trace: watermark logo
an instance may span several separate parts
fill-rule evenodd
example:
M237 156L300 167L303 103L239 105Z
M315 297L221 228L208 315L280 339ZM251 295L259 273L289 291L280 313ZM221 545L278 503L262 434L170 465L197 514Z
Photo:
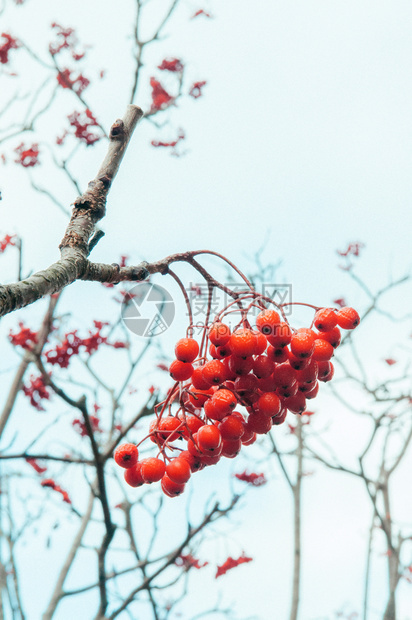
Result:
M125 326L133 333L138 336L148 338L160 335L166 331L172 323L175 315L175 304L170 294L165 288L151 283L143 282L130 289L123 300L121 314Z
M258 284L252 297L250 289L246 288L244 282L229 282L222 285L223 289L214 287L210 292L207 283L197 284L193 283L185 290L191 308L194 326L201 334L207 315L210 323L214 317L224 309L229 308L234 311L227 315L226 322L230 325L232 320L236 325L239 321L239 315L236 311L233 296L228 292L236 293L243 302L243 307L249 307L248 314L249 320L252 324L259 311L259 301L270 308L269 300L273 302L275 307L282 307L284 316L290 316L292 312L292 285L264 282ZM122 305L121 315L125 326L135 335L146 338L160 335L168 329L174 320L176 310L174 301L168 290L158 285L147 282L142 282L129 290L125 295ZM253 296L257 302L253 304ZM186 318L189 314L186 308Z

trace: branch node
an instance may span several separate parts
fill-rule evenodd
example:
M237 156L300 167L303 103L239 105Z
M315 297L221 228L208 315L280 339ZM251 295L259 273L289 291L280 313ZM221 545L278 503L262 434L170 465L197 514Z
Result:
M112 140L122 140L125 132L124 123L122 119L117 119L113 124L110 130L109 137Z

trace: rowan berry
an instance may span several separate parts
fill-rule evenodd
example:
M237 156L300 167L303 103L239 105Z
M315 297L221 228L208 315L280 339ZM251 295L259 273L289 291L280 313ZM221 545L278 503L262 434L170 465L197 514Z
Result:
M231 336L231 332L230 328L226 324L219 322L215 322L211 327L209 331L209 341L216 346L221 346L226 345L229 341Z
M191 363L183 362L179 360L174 360L170 365L169 370L170 376L176 381L184 381L190 379L193 373L194 369Z
M259 355L254 359L253 364L253 372L258 378L262 378L267 377L273 373L275 367L274 362L267 355Z
M166 473L173 482L180 484L185 484L189 479L191 475L191 468L189 462L180 456L170 461L170 462L166 467Z
M114 459L117 464L122 467L126 469L133 467L137 463L138 457L138 449L134 444L130 443L126 443L121 445L115 450L114 455Z
M249 415L248 421L246 425L246 428L253 431L258 434L266 434L270 430L272 425L271 421L271 417L265 415L261 413L253 413Z
M146 483L152 483L161 480L165 473L165 464L162 460L152 457L141 460L141 474L143 478Z
M299 384L298 388L299 392L303 393L305 396L306 398L306 394L311 392L313 388L315 388L317 382L316 380L311 383L305 383Z
M241 419L236 416L231 414L225 418L218 426L219 430L224 441L231 441L240 439L244 433L244 424Z
M283 347L277 348L270 344L267 350L267 355L269 359L275 363L280 364L286 362L289 358L289 351L287 346Z
M246 375L240 376L235 380L234 385L237 394L242 398L249 393L258 390L258 381L257 377L253 374L248 374Z
M298 391L299 387L299 383L295 380L293 384L286 387L277 387L276 392L280 398L288 398L295 395Z
M334 367L332 363L327 361L323 362L318 362L319 369L319 373L318 377L319 381L326 382L330 381L333 377L334 373Z
M197 409L201 408L206 401L212 396L214 392L211 388L204 390L199 390L193 389L194 385L189 387L190 394L187 394L187 400Z
M307 367L310 361L310 357L306 358L307 359L297 357L291 352L289 352L288 358L288 362L291 367L295 370L301 370Z
M197 432L197 440L198 446L201 451L217 451L220 445L222 440L221 435L219 430L216 426L212 425L203 425Z
M223 440L221 457L229 458L235 458L240 452L242 444L240 439L236 439L232 440Z
M183 425L182 432L182 436L188 439L190 435L196 433L199 428L205 424L198 416L194 415L179 415L179 418L184 426Z
M306 405L306 399L303 393L298 391L295 396L292 396L284 400L283 405L290 411L295 414L301 414L305 411Z
M182 459L186 460L189 464L192 473L193 473L200 470L204 468L204 466L198 457L193 455L187 450L188 451L182 451L179 456L180 459Z
M125 470L124 474L124 478L127 484L132 487L137 487L142 486L145 482L142 476L141 471L141 463L138 461L135 465L130 468Z
M253 366L253 357L246 357L246 358L235 355L231 355L228 359L228 364L229 370L233 372L237 376L246 375L252 370Z
M164 418L153 420L149 428L151 435L151 440L156 443L165 441L172 442L182 436L183 428L182 421L175 417L171 416L167 416ZM180 431L177 431L178 427Z
M257 343L257 338L251 329L244 328L236 330L231 336L230 341L230 348L233 354L240 357L249 357L254 355L256 349Z
M260 355L264 353L267 347L268 343L268 342L266 338L261 332L257 330L252 330L256 337L256 340L255 355Z
M196 340L189 338L182 338L176 343L175 348L175 353L177 360L183 362L190 363L194 361L197 357L199 353L199 346Z
M273 392L267 392L260 397L256 403L255 408L256 412L266 416L272 417L278 415L281 409L281 402L277 394Z
M226 345L215 347L217 360L218 359L223 359L231 355L231 350L228 342ZM215 345L210 345L213 346Z
M223 444L222 443L219 449L217 452L212 452L203 453L200 458L202 462L205 466L209 466L214 465L218 463L221 457L222 448Z
M213 403L215 410L219 415L223 415L223 417L229 414L235 408L237 403L237 399L235 395L230 390L224 389L218 389L211 398L211 402Z
M276 390L277 386L277 385L276 381L274 377L274 373L268 377L258 379L257 385L259 390L263 392L271 392Z
M251 445L256 441L257 437L256 433L245 424L244 430L244 434L242 436L241 441L242 445L246 446Z
M312 359L318 361L329 361L334 353L334 348L330 343L323 339L317 338L315 341L315 347L312 355Z
M208 388L212 385L218 385L222 383L225 379L225 369L222 362L218 360L213 360L206 363L202 368L202 376L204 380L208 383Z
M204 412L206 416L209 420L219 421L223 419L227 414L225 411L219 411L219 410L216 406L216 402L211 399L204 404Z
M276 366L273 373L273 377L276 387L286 388L292 386L296 381L296 372L289 363L284 363Z
M266 309L259 313L256 319L256 326L259 331L266 336L274 334L276 328L281 322L280 315L275 310L271 309Z
M314 319L314 326L321 332L325 332L329 331L334 328L338 324L337 315L335 310L330 308L322 308L316 312Z
M282 348L286 346L290 343L292 335L292 331L290 327L285 321L276 326L273 334L268 335L267 339L270 344L276 348Z
M305 328L299 328L292 336L290 344L291 352L298 358L302 359L306 359L310 357L314 349L315 337L316 339L315 333L311 329Z
M272 419L272 425L278 425L282 424L285 420L287 415L287 408L285 407L286 408L282 408L281 412L276 416L275 415Z
M354 308L350 307L345 307L340 309L337 313L337 324L342 328L348 330L354 329L360 322L360 316Z
M307 367L301 370L295 371L295 375L297 380L299 384L306 383L310 384L317 380L318 374L318 365L315 360L311 359L311 360Z
M187 446L188 451L192 456L196 457L200 457L202 453L199 448L198 446L197 439L197 432L192 435L193 439L188 439Z
M317 339L320 339L325 340L330 343L335 350L339 345L341 341L341 333L338 327L334 327L331 331L323 332L317 335Z
M175 497L183 493L185 488L185 484L180 484L173 482L167 474L164 474L161 480L161 487L165 495L169 497Z
M310 391L305 393L306 400L307 399L312 399L316 397L319 391L319 383L316 381L314 385Z
M192 375L192 383L194 387L198 390L208 390L210 387L210 383L206 381L203 377L203 372L202 374L203 366L200 366L195 368Z

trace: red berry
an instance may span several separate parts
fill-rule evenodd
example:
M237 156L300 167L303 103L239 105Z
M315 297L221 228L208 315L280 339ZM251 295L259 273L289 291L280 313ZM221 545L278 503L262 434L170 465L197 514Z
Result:
M233 372L237 376L246 375L252 370L253 366L253 357L246 357L246 358L234 355L231 355L228 359L228 364L229 370Z
M233 354L240 357L248 357L254 355L256 349L257 343L257 338L253 331L245 328L236 330L232 335L230 339L230 347Z
M156 443L164 443L165 441L172 442L182 436L183 428L181 419L171 416L167 416L164 418L159 419L161 420L156 419L152 422L149 429L151 434L151 440ZM178 427L180 431L177 431Z
M278 425L282 424L285 420L287 415L287 411L289 411L285 408L283 408L280 413L272 418L272 425Z
M292 333L290 326L285 322L283 322L276 326L273 333L267 337L269 343L276 348L282 348L288 345L291 341Z
M312 383L317 380L318 374L318 366L317 362L312 359L306 368L294 372L298 383L308 383L308 384Z
M192 473L193 473L199 470L203 469L204 465L203 465L198 457L193 455L188 451L184 451L180 453L179 458L182 459L186 460L189 464Z
M306 399L303 393L298 391L296 395L285 399L283 405L290 411L295 414L301 414L305 411L306 407Z
M138 457L138 449L134 444L130 443L126 443L121 445L115 450L114 455L114 459L117 464L123 468L128 469L132 467L137 463Z
M318 361L329 361L334 353L334 348L330 343L323 339L317 338L315 341L315 347L312 355L312 359Z
M219 411L216 407L216 402L211 399L204 404L204 410L206 417L210 420L219 421L223 419L227 414L225 411Z
M144 484L144 480L141 474L141 463L137 462L134 466L130 468L125 470L124 474L124 478L127 484L132 487L138 487Z
M237 399L235 395L230 390L224 389L218 389L212 397L211 400L218 415L223 414L223 417L229 414L235 408L237 403Z
M334 373L334 368L332 363L327 361L323 362L319 362L318 361L319 371L318 377L319 381L326 382L330 381L333 377Z
M202 371L202 375L204 380L208 383L208 388L212 385L218 385L224 382L225 378L225 369L222 362L218 360L213 360L208 362L203 366Z
M171 363L169 368L169 372L172 378L176 381L184 381L190 379L193 373L194 369L191 363L188 363L176 360Z
M268 342L264 335L259 331L255 330L253 332L255 335L257 340L256 343L255 351L255 355L260 355L264 353L267 347Z
M175 348L175 353L177 360L184 362L189 363L193 362L197 357L199 353L199 346L196 340L189 338L182 338L176 343Z
M192 375L192 383L194 387L198 390L208 390L210 386L210 383L206 381L203 377L203 372L202 374L203 366L200 366L195 368Z
M281 323L280 315L276 311L272 309L266 309L259 313L256 319L256 326L259 331L266 336L273 335L277 326Z
M224 444L222 444L219 449L218 453L206 453L202 454L200 458L203 464L206 466L214 465L218 463L221 457L222 445Z
M290 346L292 353L298 358L302 359L306 359L310 357L313 352L316 335L311 329L302 328L297 330L292 336Z
M280 364L286 362L289 358L289 351L287 346L284 347L276 348L269 344L267 351L267 355L269 359L275 363Z
M242 444L247 446L252 444L256 441L257 437L255 432L246 425L245 424L245 428L244 433L241 439Z
M240 438L235 440L223 440L223 446L221 456L228 458L235 458L239 453L241 449L242 445Z
M254 374L249 374L247 375L239 376L234 383L234 387L236 391L240 398L242 398L249 393L258 390L258 380Z
M291 367L295 370L301 370L307 367L310 361L310 357L306 358L307 359L296 357L291 351L288 356L288 362Z
M272 417L278 415L281 409L281 402L277 394L273 392L267 392L262 395L258 400L255 406L256 412L266 416Z
M228 343L231 336L231 332L229 326L226 325L220 322L215 322L211 327L209 331L209 340L216 346L222 346Z
M312 399L316 397L319 391L319 383L316 381L314 385L310 391L305 393L306 400L307 399Z
M259 378L267 377L273 373L274 369L274 362L268 356L264 355L259 355L254 359L253 366L253 371L255 375Z
M180 484L185 484L189 479L191 475L191 468L189 462L180 456L170 461L170 462L166 467L166 473L173 482Z
M188 394L188 401L197 409L201 408L204 404L209 398L214 393L212 388L204 390L199 390L193 389L194 385L189 387L190 394Z
M337 348L339 345L341 341L341 333L338 327L334 327L332 330L325 332L320 333L317 337L317 339L320 339L325 340L330 343L333 347L333 348Z
M141 474L143 478L146 483L152 483L161 480L165 473L165 464L162 460L155 458L150 457L142 460L141 463Z
M260 413L253 413L249 415L248 421L246 425L246 428L253 431L258 434L266 434L270 430L272 426L271 417L264 415Z
M296 380L297 375L295 370L291 367L289 363L283 363L275 368L273 373L273 377L276 387L286 388L294 384Z
M299 385L297 381L296 380L293 384L286 387L278 387L276 391L279 397L283 399L288 398L295 395L298 391Z
M316 312L314 320L314 326L321 332L325 332L329 331L334 328L337 324L337 315L334 309L328 308L322 308Z
M219 430L216 426L212 425L205 425L199 429L197 433L197 440L198 446L201 451L216 451L221 444L222 438Z
M229 415L220 423L218 427L222 437L223 441L231 441L240 439L244 433L244 424L241 419L234 415Z
M360 316L354 308L350 307L344 307L337 312L337 324L342 328L348 330L354 329L360 322Z
M258 380L257 385L258 385L258 389L262 391L263 392L271 392L276 390L277 386L277 384L274 377L274 373L268 377L264 378Z
M227 357L231 354L231 350L228 342L228 344L216 347L215 346L217 360L218 359L223 359Z
M183 493L185 488L185 484L180 484L173 482L166 473L161 480L161 487L166 496L175 497Z

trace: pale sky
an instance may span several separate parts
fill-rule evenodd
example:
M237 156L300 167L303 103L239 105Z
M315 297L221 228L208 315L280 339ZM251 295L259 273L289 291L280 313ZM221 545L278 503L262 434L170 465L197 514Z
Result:
M361 241L366 245L359 271L374 290L410 269L412 129L411 105L412 93L412 4L407 1L331 1L230 0L201 3L187 0L164 33L170 35L149 51L138 105L149 107L148 79L165 56L179 57L187 64L188 83L207 79L202 98L184 101L170 114L170 126L157 129L145 120L139 125L109 196L107 216L101 223L106 235L92 254L95 261L113 263L124 253L134 262L159 259L177 251L207 248L224 254L246 272L253 270L251 259L266 241L262 262L283 262L278 277L292 285L294 300L328 306L337 297L346 296L352 306L366 301L337 265L336 249L344 250L350 241ZM301 620L331 620L342 607L361 612L364 551L370 508L360 484L316 468L316 475L308 477L304 492L304 539ZM7 10L0 18L0 31L10 32L27 42L38 54L45 51L52 21L76 28L81 41L92 45L84 72L93 82L83 95L106 127L123 113L128 100L132 67L130 55L133 2L88 1L28 0L23 8L7 0ZM237 520L241 525L234 535L255 561L228 574L223 585L227 601L235 598L240 611L263 620L283 620L288 614L291 564L291 499L278 468L266 466L273 483L253 492ZM56 259L67 219L46 197L33 193L21 169L11 164L0 168L0 184L2 192L0 235L16 232L24 238L24 270L41 270ZM66 292L63 309L83 328L94 318L111 318L117 310L99 285L77 283ZM389 338L376 338L375 323L358 337L374 369L406 331L387 326ZM45 150L44 165L32 171L34 181L51 188L68 207L76 196L71 187L51 170ZM103 142L80 152L71 169L83 186L94 176L105 150ZM80 106L67 92L59 92L62 109L43 119L37 141L62 133L63 117ZM378 620L385 597L385 566L376 549L377 566L369 620ZM363 428L343 410L336 442L346 455ZM182 158L151 147L150 140L174 138L180 126L187 132ZM412 585L399 586L399 620L411 620ZM42 309L25 310L2 321L4 334L18 319L36 324ZM0 74L0 110L14 92L15 83ZM164 348L172 347L185 325L175 323L164 340ZM410 291L397 294L395 311L405 313L410 306ZM316 409L328 424L333 403L324 395ZM201 495L214 487L216 469L204 472ZM14 279L12 252L3 255L6 279ZM207 573L198 572L195 597L201 601ZM213 19L188 19L201 6L213 14ZM24 72L27 56L15 54L17 72ZM184 502L179 498L170 510L175 516L184 513ZM22 139L17 138L0 147L0 152L10 152ZM153 18L168 3L158 0ZM220 467L223 476L229 476L230 462ZM40 78L35 71L26 77L36 84ZM194 277L187 268L179 272L190 281ZM96 79L101 68L107 71L105 80ZM399 492L401 512L408 502ZM190 607L184 607L185 618L190 618Z

